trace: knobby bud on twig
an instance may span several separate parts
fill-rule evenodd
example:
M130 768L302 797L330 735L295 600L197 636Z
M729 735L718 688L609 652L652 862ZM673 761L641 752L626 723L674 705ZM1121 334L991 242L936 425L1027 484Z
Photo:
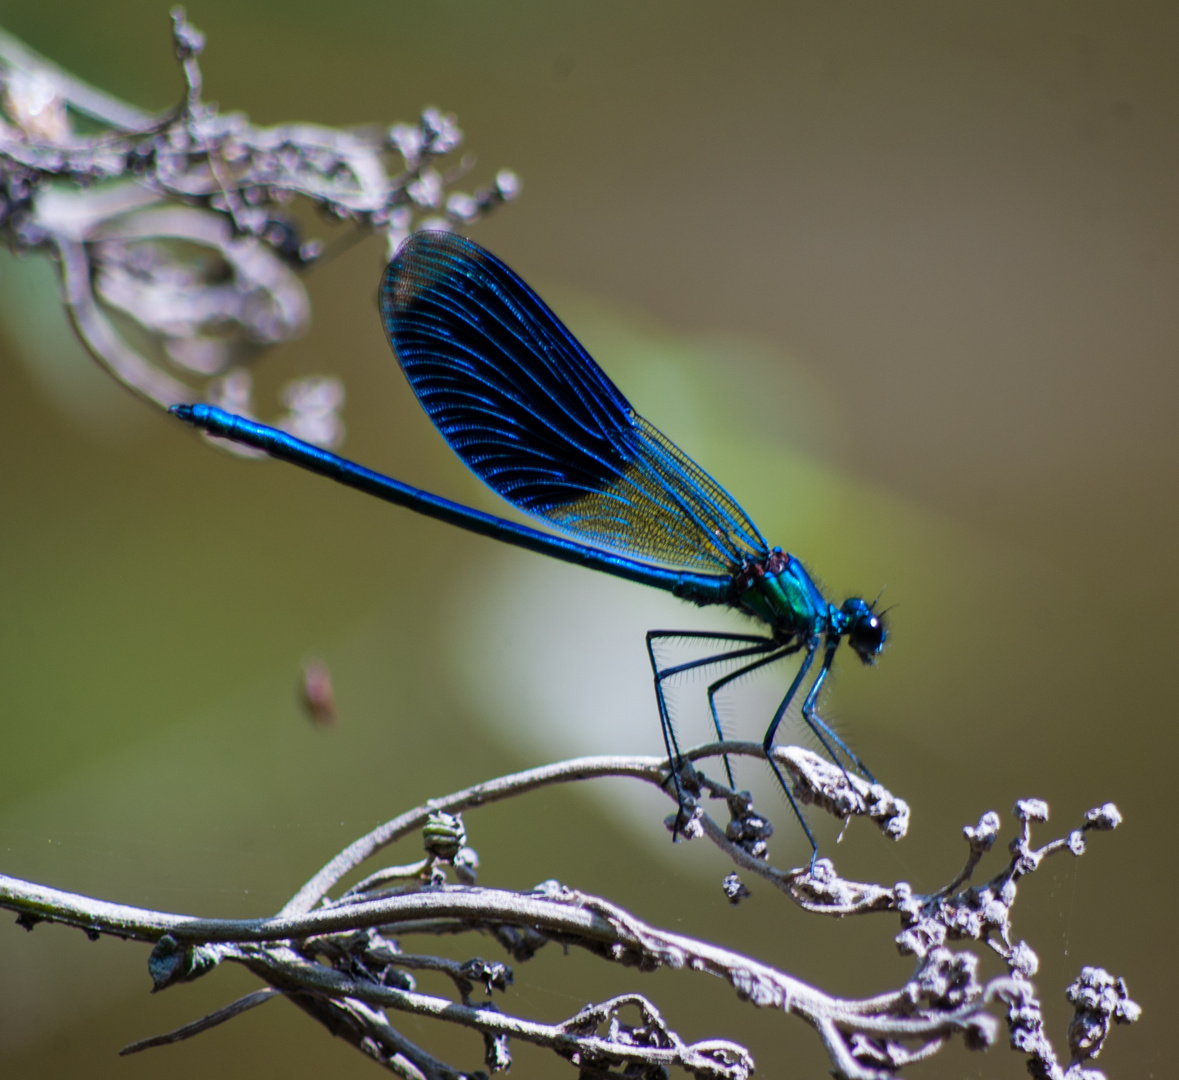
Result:
M558 1024L538 1022L506 1011L514 972L506 963L476 955L464 961L403 950L406 937L485 933L522 964L552 941L643 972L662 967L720 977L742 1000L798 1017L816 1029L836 1076L849 1080L887 1080L960 1035L972 1050L995 1044L1000 1024L990 1007L1004 1005L1012 1048L1027 1056L1032 1075L1050 1080L1098 1080L1090 1065L1115 1023L1133 1023L1141 1013L1122 980L1088 966L1066 992L1076 1012L1068 1031L1071 1064L1062 1067L1045 1030L1033 979L1039 962L1029 944L1013 936L1012 915L1018 884L1052 854L1081 854L1080 833L1114 829L1121 818L1111 804L1090 812L1080 829L1037 848L1031 842L1032 824L1047 819L1047 804L1025 799L1015 806L1019 824L1006 864L985 883L968 883L999 835L999 817L991 811L963 831L969 851L963 870L941 889L921 894L904 882L891 886L845 881L826 858L809 869L780 870L767 861L767 828L750 830L740 823L763 822L748 797L711 778L701 767L706 758L763 753L759 744L726 742L688 750L696 792L690 812L699 830L748 873L762 878L809 912L841 917L892 911L900 918L897 948L917 961L913 974L896 989L860 1000L835 997L757 959L645 923L608 900L548 881L526 892L474 885L475 857L460 813L551 784L614 775L645 781L674 798L666 761L656 758L580 758L494 780L410 810L353 843L306 883L277 916L251 920L201 919L129 908L0 876L0 905L15 911L26 930L46 920L80 927L91 935L111 934L156 942L149 965L157 989L204 976L224 962L241 963L268 986L176 1031L129 1045L125 1054L186 1039L281 995L397 1075L452 1080L479 1075L443 1061L406 1038L389 1018L398 1013L433 1017L482 1032L487 1070L508 1069L513 1038L549 1048L589 1075L656 1077L673 1066L709 1080L748 1080L755 1066L749 1052L736 1043L716 1039L686 1044L649 999L635 992L592 1005ZM805 749L778 746L774 755L795 777L796 795L837 815L874 818L886 836L898 835L892 824L908 818L906 805L881 786L849 780ZM377 870L333 899L328 896L340 880L389 844L420 831L427 858ZM960 945L985 944L1004 958L1008 973L982 982L978 954ZM424 993L416 982L422 973L441 975L454 987L454 998ZM731 903L750 894L735 873L722 883ZM709 798L727 806L731 825L723 828L704 808Z

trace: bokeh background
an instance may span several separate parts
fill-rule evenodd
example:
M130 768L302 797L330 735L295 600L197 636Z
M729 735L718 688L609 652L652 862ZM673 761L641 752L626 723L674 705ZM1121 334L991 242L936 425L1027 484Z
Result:
M640 410L721 479L774 541L801 555L837 597L886 591L895 634L875 671L841 657L826 709L878 775L913 804L912 834L898 846L856 824L838 849L833 828L817 826L845 875L936 888L961 865L960 826L1033 794L1052 804L1044 839L1073 827L1086 808L1113 799L1127 816L1124 828L1046 866L1023 887L1015 928L1041 955L1040 985L1054 1040L1063 1047L1064 988L1085 963L1124 975L1145 1019L1114 1036L1100 1063L1112 1077L1164 1076L1174 965L1176 695L1179 274L1179 12L1155 3L501 4L197 0L188 15L207 35L205 95L258 121L410 122L427 103L457 113L480 182L509 165L523 178L522 198L472 230L546 295ZM658 595L466 536L281 466L228 459L118 389L81 356L58 312L50 264L6 259L0 284L0 698L0 847L4 872L121 901L205 915L266 915L350 839L423 798L570 752L655 751L660 744L640 635L654 624L726 625ZM737 910L723 901L717 857L667 840L654 806L609 786L550 792L467 816L486 883L525 888L547 877L608 895L654 923L713 937L842 993L876 993L905 979L888 916L836 924L805 916L763 885ZM251 988L249 976L230 970L151 998L144 947L0 926L0 1075L54 1077L377 1076L374 1067L280 1001L183 1045L123 1060L120 1045L185 1022ZM429 426L395 368L374 310L381 246L372 240L308 274L315 325L257 369L262 388L311 372L347 380L348 454L411 482L495 510ZM552 947L517 971L508 1005L554 1020L628 986L651 994L683 1036L746 1040L763 1075L826 1076L827 1064L810 1030L739 1002L715 979L616 971ZM0 24L71 71L145 108L163 108L179 95L165 4L142 0L6 2ZM307 656L330 663L341 713L335 730L316 730L299 709L296 684ZM1021 1059L1000 1046L983 1056L954 1047L912 1076L1025 1076ZM752 682L729 706L735 732L755 738L786 671ZM780 824L771 851L784 864L806 856L784 807L751 762L744 775ZM409 1021L403 1028L461 1066L479 1066L481 1040ZM515 1076L556 1075L548 1057L518 1047ZM686 718L687 742L708 734Z

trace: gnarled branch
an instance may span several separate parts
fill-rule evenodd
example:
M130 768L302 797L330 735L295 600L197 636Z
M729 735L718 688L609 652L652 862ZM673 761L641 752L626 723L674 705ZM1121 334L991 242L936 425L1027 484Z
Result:
M477 886L460 812L554 784L605 776L630 777L672 791L665 759L642 757L581 758L502 777L424 804L371 831L331 860L274 917L246 920L209 919L118 905L0 876L0 905L16 911L26 929L45 920L156 944L149 965L157 989L203 976L226 960L243 965L328 1027L399 1075L450 1080L466 1074L405 1039L385 1016L388 1010L433 1018L482 1032L488 1068L506 1068L511 1038L543 1045L595 1075L649 1075L673 1065L718 1080L744 1080L754 1069L748 1052L731 1042L683 1043L648 999L635 994L600 1003L559 1024L545 1024L502 1011L489 995L507 993L512 975L507 965L475 957L465 962L401 952L400 940L410 935L488 933L520 963L552 941L646 972L661 967L712 975L727 981L741 999L798 1017L816 1029L838 1076L853 1080L881 1080L934 1053L954 1034L976 1049L994 1044L999 1024L987 1006L1004 1003L1012 1042L1045 1078L1067 1080L1099 1051L1112 1023L1131 1023L1140 1013L1120 981L1089 967L1068 991L1078 1013L1069 1034L1073 1062L1064 1070L1045 1035L1031 980L1036 964L1030 945L1012 940L1010 919L1018 882L1055 852L1083 853L1085 832L1114 829L1121 819L1112 804L1091 811L1082 827L1037 849L1031 845L1031 823L1045 819L1048 807L1038 800L1022 800L1015 809L1021 826L1004 869L976 887L966 884L998 834L998 816L992 813L964 831L971 850L965 869L945 887L920 895L903 883L890 887L843 881L827 859L810 869L779 870L741 845L754 811L748 793L734 791L697 770L700 763L723 754L762 755L759 744L728 742L698 747L684 754L693 775L681 786L725 803L731 819L724 828L691 796L687 810L703 835L810 912L845 915L894 911L902 920L897 947L918 959L915 972L900 988L862 1000L835 997L750 956L648 924L608 900L547 882L528 892ZM903 833L908 807L885 789L848 775L806 750L779 746L773 754L793 779L796 798L841 816L866 816L893 838ZM427 859L374 873L333 900L327 895L342 879L383 848L421 829ZM265 999L245 999L168 1035L131 1045L127 1052L189 1037ZM1007 962L1008 974L980 984L975 953L947 948L960 940L987 943ZM450 977L459 1000L421 993L414 983L414 971L435 971ZM490 998L477 1002L471 995L480 984ZM638 1011L638 1023L622 1021L628 1011Z

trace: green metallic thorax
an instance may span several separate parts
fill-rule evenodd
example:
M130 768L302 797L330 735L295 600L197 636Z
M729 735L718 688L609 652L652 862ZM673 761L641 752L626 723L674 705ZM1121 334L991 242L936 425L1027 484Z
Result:
M823 631L828 620L828 605L799 561L786 553L774 552L766 562L749 566L739 581L738 606L773 628L779 636L807 639Z

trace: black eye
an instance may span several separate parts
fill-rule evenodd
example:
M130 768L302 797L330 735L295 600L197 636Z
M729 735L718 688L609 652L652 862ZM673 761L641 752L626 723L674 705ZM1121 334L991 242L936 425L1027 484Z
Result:
M856 653L866 662L871 662L882 650L887 633L883 620L878 616L869 614L858 618L850 629L849 642Z

